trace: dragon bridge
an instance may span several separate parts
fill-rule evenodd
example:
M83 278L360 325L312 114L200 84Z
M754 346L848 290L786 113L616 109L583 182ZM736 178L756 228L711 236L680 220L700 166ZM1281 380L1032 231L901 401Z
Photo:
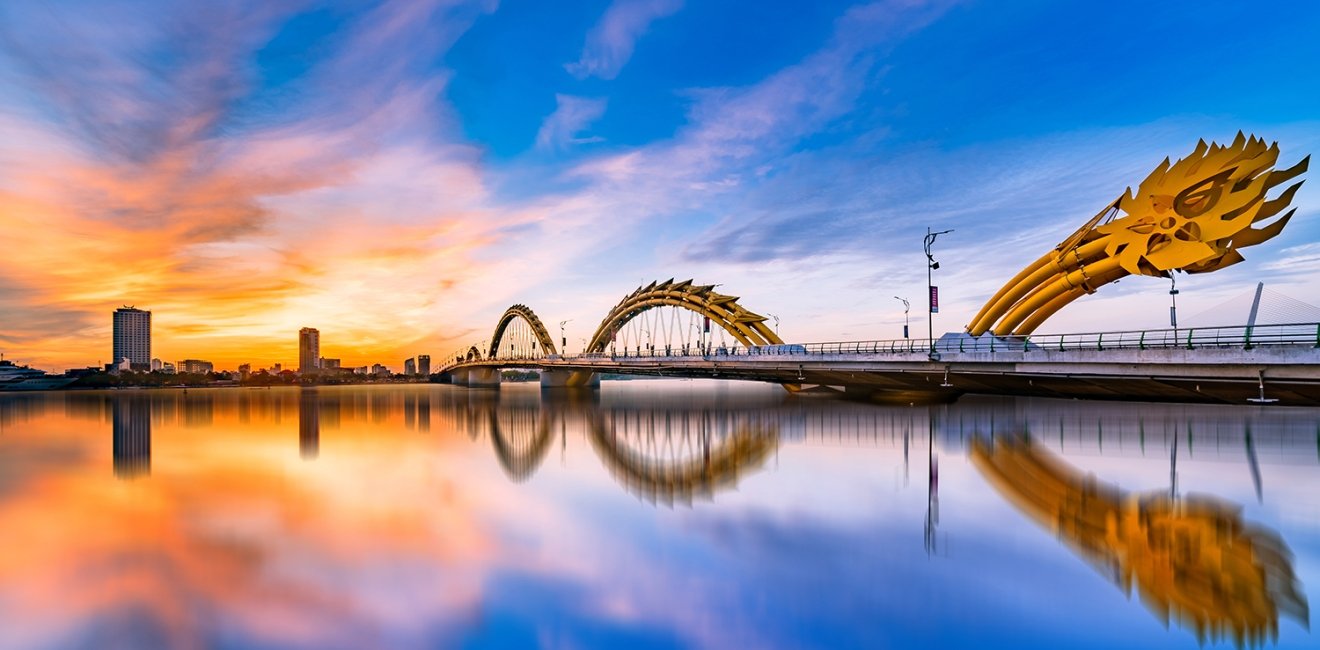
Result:
M999 336L1023 336L1031 333L1049 317L1074 300L1129 275L1171 277L1172 272L1207 273L1244 260L1239 249L1256 245L1278 235L1296 209L1259 228L1250 227L1280 214L1289 204L1303 181L1292 184L1273 199L1266 200L1267 192L1307 171L1309 156L1285 170L1272 170L1280 154L1277 142L1267 146L1264 140L1239 134L1227 147L1201 140L1190 155L1173 164L1166 158L1139 186L1135 193L1130 189L1053 249L1018 273L986 303L966 329L974 337L990 331Z

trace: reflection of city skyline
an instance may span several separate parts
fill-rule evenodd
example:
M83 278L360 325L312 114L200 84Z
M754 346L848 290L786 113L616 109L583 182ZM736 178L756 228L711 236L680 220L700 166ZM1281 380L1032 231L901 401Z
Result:
M961 454L971 436L1025 430L1040 444L1069 455L1166 458L1176 444L1184 461L1215 460L1242 463L1264 498L1269 486L1269 465L1317 464L1320 454L1314 409L1060 401L1036 399L975 398L944 406L893 407L823 400L786 398L778 394L710 391L685 394L601 391L585 401L533 390L470 391L422 386L399 389L278 389L65 392L40 395L0 395L0 427L12 427L50 414L111 424L116 405L130 398L141 402L152 427L208 428L223 420L254 426L298 424L300 453L311 459L321 454L321 433L347 427L398 427L404 431L429 432L436 426L474 438L491 435L492 423L508 420L504 438L490 444L526 450L532 438L522 439L543 410L555 416L558 433L591 442L594 419L614 425L663 431L676 440L690 439L704 418L751 421L762 430L774 430L778 444L847 445L908 450L921 444L946 453ZM510 476L530 477L529 467L510 468Z

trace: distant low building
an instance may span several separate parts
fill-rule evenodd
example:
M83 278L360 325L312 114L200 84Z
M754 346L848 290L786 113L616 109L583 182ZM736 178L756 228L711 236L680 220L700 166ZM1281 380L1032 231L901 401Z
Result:
M320 360L320 369L337 369L341 367L341 359L335 358L328 358L322 357Z
M352 370L355 375L356 374L365 375L370 374L370 366L353 367Z
M378 363L371 366L371 374L378 376L388 376L391 374L389 368L381 364Z
M416 374L416 363L414 358L409 358L404 361L404 369L403 374L408 376L412 376Z
M272 368L272 372L275 374L280 374L283 370L282 363L275 363Z
M163 370L163 364L161 360L157 358L153 358L150 362L150 371L156 372Z
M176 367L174 363L170 362L163 362L161 372L164 374L176 374Z
M418 372L420 375L429 376L431 373L431 360L430 355L418 355L417 359L418 363Z
M244 380L248 379L251 375L251 363L247 363L243 364L239 364L238 371L240 379Z
M213 364L209 361L190 359L179 362L178 367L180 373L189 374L204 374L212 372L214 368Z
M132 364L130 358L125 357L118 360L114 363L110 365L110 371L114 373L132 371Z

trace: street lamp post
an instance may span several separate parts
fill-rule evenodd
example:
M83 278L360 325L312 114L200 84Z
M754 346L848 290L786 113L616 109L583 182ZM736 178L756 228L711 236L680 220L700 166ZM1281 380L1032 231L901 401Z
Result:
M1175 339L1177 336L1177 331L1176 296L1180 293L1176 286L1176 280L1171 270L1170 274L1171 286L1169 293L1171 297L1170 316L1170 323Z
M903 331L903 339L909 339L909 318L910 304L907 299L896 296L894 296L895 299L901 301L904 305L905 309L904 313L905 315L905 321Z
M925 254L928 259L927 269L928 281L928 338L930 345L930 355L933 359L937 358L933 333L933 315L938 310L933 284L932 271L939 269L939 263L934 260L931 250L933 244L939 235L951 233L952 229L936 232L931 232L928 226L923 245Z
M565 333L565 325L573 319L568 320L560 321L559 326L561 330L561 347L564 348L560 350L560 354L567 355L567 341Z

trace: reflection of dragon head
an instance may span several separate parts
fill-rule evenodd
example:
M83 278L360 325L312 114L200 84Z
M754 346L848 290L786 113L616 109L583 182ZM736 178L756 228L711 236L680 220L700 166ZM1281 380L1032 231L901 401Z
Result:
M988 301L967 328L975 337L992 329L996 335L1027 335L1060 308L1108 283L1129 275L1168 277L1173 270L1195 273L1214 271L1242 260L1241 248L1258 244L1278 235L1291 217L1294 210L1257 229L1252 225L1275 217L1288 206L1303 181L1298 181L1272 199L1265 198L1270 190L1304 172L1308 168L1309 156L1286 170L1273 170L1279 155L1278 146L1240 133L1228 147L1200 141L1191 155L1172 164L1166 158L1132 193L1131 189L1041 258L1024 269Z
M974 438L969 449L972 461L994 487L1025 514L1036 520L1130 594L1135 584L1143 602L1166 623L1171 617L1190 628L1201 642L1231 637L1239 648L1260 645L1267 638L1278 639L1280 615L1288 616L1309 627L1309 603L1294 568L1292 554L1278 533L1243 520L1241 506L1206 495L1173 496L1166 492L1130 493L1081 472L1024 435L1008 435L989 440Z
M1267 146L1264 140L1239 134L1229 147L1199 142L1192 154L1171 165L1168 158L1140 184L1135 195L1129 190L1115 205L1127 215L1095 228L1097 234L1108 237L1105 254L1118 257L1121 267L1132 274L1163 276L1175 269L1192 273L1213 271L1243 260L1237 249L1261 243L1279 234L1295 210L1263 228L1252 229L1251 225L1274 216L1289 204L1301 182L1295 183L1274 200L1265 200L1267 191L1307 170L1309 157L1286 170L1272 170L1280 154L1277 143Z

